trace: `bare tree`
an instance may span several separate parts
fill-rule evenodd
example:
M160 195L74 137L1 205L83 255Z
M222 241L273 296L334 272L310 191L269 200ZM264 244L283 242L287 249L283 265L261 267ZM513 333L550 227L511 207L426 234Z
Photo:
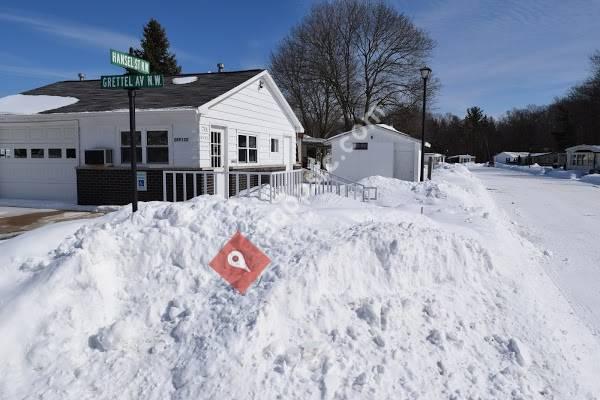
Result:
M365 124L371 121L376 109L381 116L390 108L413 101L419 96L420 82L418 71L428 57L434 45L432 40L407 17L381 1L375 2L363 0L335 0L317 4L301 22L284 40L272 57L271 67L275 78L294 102L300 113L310 113L306 120L322 120L324 116L332 117L337 114L329 112L334 109L342 116L344 129L351 129L355 123ZM320 130L311 134L325 137L329 132ZM316 93L320 93L322 101L314 102ZM319 90L305 91L316 83Z

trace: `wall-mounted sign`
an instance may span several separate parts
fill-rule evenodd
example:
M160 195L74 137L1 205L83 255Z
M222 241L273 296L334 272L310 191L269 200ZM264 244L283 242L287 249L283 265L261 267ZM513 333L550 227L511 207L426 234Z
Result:
M137 171L137 180L136 178L137 186L137 190L140 191L147 191L147 173L144 171Z
M143 74L149 74L150 70L150 65L148 61L132 56L126 53L111 49L110 52L110 56L111 64L119 66L127 69L136 71Z
M189 138L185 137L175 137L174 140L174 142L188 142L189 140Z

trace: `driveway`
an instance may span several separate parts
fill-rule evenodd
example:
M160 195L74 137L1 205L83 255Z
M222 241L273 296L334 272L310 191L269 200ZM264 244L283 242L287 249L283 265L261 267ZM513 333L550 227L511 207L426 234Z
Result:
M30 230L52 223L77 219L97 217L102 214L96 212L74 211L63 211L51 209L40 209L16 207L0 207L0 240L8 239Z
M527 173L497 168L476 167L471 169L476 176L481 179L497 202L518 225L521 233L546 253L546 270L579 316L600 340L600 186L569 179L563 179L532 175Z

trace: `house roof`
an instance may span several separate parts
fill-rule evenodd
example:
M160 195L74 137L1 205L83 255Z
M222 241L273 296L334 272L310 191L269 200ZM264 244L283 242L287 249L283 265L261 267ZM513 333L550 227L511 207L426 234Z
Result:
M585 151L586 152L592 152L596 153L600 152L600 145L589 145L583 144L575 146L567 148L566 147L566 151L573 152Z
M197 108L226 93L252 78L262 73L263 69L214 73L183 74L175 76L165 76L163 88L143 89L137 91L136 100L136 109L162 109L185 108ZM42 111L43 114L62 113L97 112L119 110L128 108L128 97L124 90L114 90L102 89L99 80L65 81L58 82L22 93L26 95L38 95L72 97L80 100L72 104L46 111ZM189 79L179 79L179 84L173 83L173 78L191 78ZM190 77L196 77L195 81Z
M373 125L360 126L353 129L349 131L343 132L341 133L326 139L324 143L328 143L343 136L347 135L364 128L369 129L381 129L385 131L400 135L408 139L416 142L421 143L421 141L403 132L397 130L392 126L384 124L371 124Z
M448 157L446 158L449 159L458 158L460 157L471 158L475 158L477 157L467 154L462 154L460 155L456 155Z
M498 153L495 157L503 154L507 156L516 158L520 156L522 157L526 157L530 154L527 152L519 152L507 151L503 151L505 152Z

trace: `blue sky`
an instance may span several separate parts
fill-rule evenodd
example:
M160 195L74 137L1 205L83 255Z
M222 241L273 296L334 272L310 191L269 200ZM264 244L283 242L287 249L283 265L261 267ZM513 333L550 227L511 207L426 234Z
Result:
M108 64L108 48L126 49L131 45L138 45L143 25L151 17L157 18L165 27L184 72L199 72L214 70L216 62L224 62L227 70L267 66L270 51L289 30L311 8L311 0L247 1L228 2L202 1L168 7L164 1L128 2L107 0L100 2L22 1L4 0L0 6L0 96L12 94L59 80L75 79L79 71L91 78L122 71ZM389 2L412 18L417 25L426 30L437 43L430 65L443 85L434 105L437 112L452 112L462 116L468 106L477 105L496 117L512 107L549 103L556 96L564 95L569 87L585 78L589 72L588 58L600 45L600 24L596 21L600 15L600 0L502 0L451 0L397 0Z

